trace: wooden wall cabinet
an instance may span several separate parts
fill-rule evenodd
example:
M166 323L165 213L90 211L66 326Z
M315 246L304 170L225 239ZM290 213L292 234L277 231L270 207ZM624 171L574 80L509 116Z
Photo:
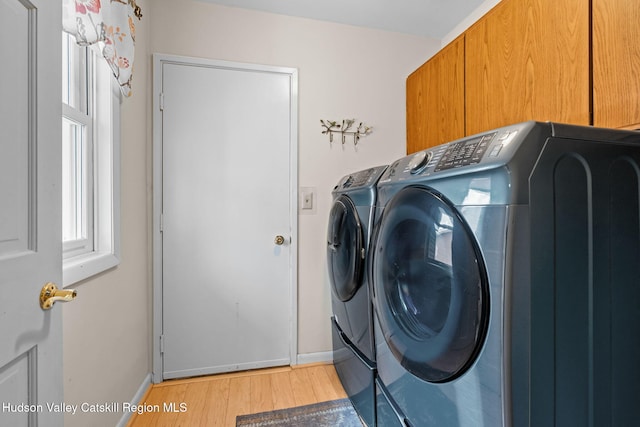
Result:
M407 78L406 87L407 152L411 153L444 143L465 136L464 103L464 61L465 43L463 35L448 45L441 51L415 71Z
M640 6L636 0L503 0L461 36L428 61L407 79L407 153L413 152L454 139L525 120L553 121L602 127L640 128Z
M600 127L622 127L636 129L640 128L640 5L637 0L592 0L593 16L593 125Z
M468 135L526 120L552 121L588 125L590 121L590 109L589 2L585 0L503 0L466 32L466 52L465 61L466 83L466 134Z

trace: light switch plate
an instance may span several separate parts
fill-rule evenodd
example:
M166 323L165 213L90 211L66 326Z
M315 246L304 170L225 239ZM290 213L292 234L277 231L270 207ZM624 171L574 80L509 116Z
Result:
M316 187L300 187L299 192L299 210L301 214L316 214Z

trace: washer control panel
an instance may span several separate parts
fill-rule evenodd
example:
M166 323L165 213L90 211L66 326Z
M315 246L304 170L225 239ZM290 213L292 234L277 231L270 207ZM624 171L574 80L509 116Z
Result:
M443 170L480 163L481 160L485 154L489 145L498 132L494 132L489 134L484 135L474 138L448 144L445 151L439 161L434 170L436 172Z
M366 187L374 185L386 167L387 166L381 166L379 167L374 167L353 173L342 178L338 185L333 189L340 189L342 190L351 188Z
M395 181L401 181L415 177L449 173L457 173L456 169L477 165L484 166L496 165L507 161L513 154L521 141L527 134L526 130L533 125L524 123L510 126L454 141L409 155L392 163L382 177L380 182Z

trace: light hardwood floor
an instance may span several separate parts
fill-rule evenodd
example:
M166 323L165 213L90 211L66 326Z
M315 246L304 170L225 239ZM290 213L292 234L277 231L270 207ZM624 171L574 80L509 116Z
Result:
M294 367L274 368L169 381L151 386L140 403L150 411L139 414L134 412L127 427L164 426L206 426L235 427L235 416L305 405L347 397L333 366L329 364L313 364ZM175 413L166 409L174 402Z

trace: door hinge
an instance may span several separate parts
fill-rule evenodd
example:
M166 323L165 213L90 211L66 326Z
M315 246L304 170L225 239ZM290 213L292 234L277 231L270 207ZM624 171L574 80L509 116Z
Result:
M161 234L163 231L163 214L160 214L159 223L159 230Z
M160 93L159 96L159 107L160 111L163 111L164 109L164 93Z
M163 354L164 352L164 336L162 335L161 334L159 338L160 350L160 354Z

